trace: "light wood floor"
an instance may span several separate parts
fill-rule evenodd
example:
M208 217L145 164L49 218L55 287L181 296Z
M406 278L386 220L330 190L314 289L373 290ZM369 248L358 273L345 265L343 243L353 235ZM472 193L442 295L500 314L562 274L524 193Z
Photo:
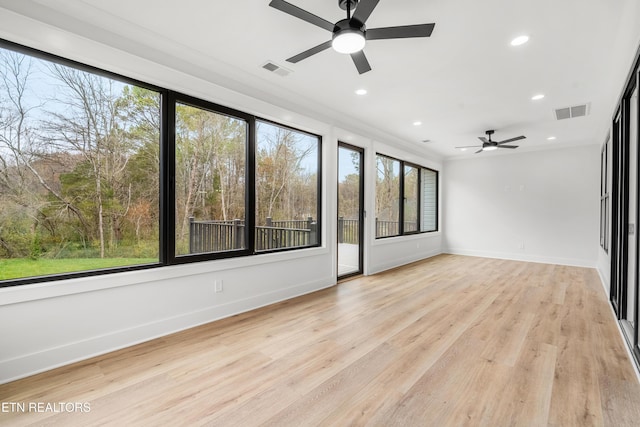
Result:
M0 386L0 402L90 402L90 413L78 414L0 413L0 425L230 426L272 425L287 426L325 425L428 426L586 426L591 425L640 426L640 387L624 348L596 271L591 269L445 255L385 273L344 282L334 288L247 313L16 382Z

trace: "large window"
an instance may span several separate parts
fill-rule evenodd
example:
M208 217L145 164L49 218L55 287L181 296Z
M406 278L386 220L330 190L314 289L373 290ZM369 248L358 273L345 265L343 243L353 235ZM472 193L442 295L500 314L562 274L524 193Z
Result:
M264 121L257 121L256 174L256 208L255 249L261 251L292 247L312 246L318 244L319 182L318 176L319 156L319 137L289 128Z
M41 281L144 268L320 245L321 137L263 120L255 116L40 52L0 40L0 148L0 287Z
M376 237L382 237L395 236L400 234L399 220L400 216L400 161L383 155L376 155L377 170L376 193L376 214L375 218L376 230Z
M416 232L419 231L419 189L419 168L405 163L404 165L404 177L403 186L404 198L403 214L404 220L403 229L404 233Z
M386 156L377 153L376 159L377 167L376 196L376 238L403 235L414 233L437 231L438 213L438 172Z
M177 256L196 253L234 251L246 248L245 235L245 198L245 164L248 133L246 121L183 103L176 103L175 108L175 252Z
M422 210L421 221L421 231L425 232L438 231L438 173L433 170L425 168L421 168L421 206Z
M0 280L16 279L159 262L159 219L160 93L122 79L105 77L80 67L75 67L0 48Z

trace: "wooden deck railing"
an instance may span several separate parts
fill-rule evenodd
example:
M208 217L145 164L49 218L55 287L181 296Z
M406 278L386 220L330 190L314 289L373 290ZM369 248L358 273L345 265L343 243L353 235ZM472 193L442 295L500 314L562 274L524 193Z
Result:
M197 221L190 217L190 237L189 241L190 253L219 252L246 248L244 221L238 219L227 221ZM303 247L317 244L317 223L311 217L304 220L275 220L267 217L266 225L256 226L255 233L255 251L263 251L293 247ZM339 243L359 244L360 222L356 219L346 219L341 216L338 220L337 235ZM399 223L395 221L376 220L376 236L393 236L399 234ZM404 232L418 231L418 224L414 222L404 222Z
M217 252L241 249L246 248L245 235L245 226L244 221L238 219L229 221L196 221L194 217L190 219L189 247L191 253ZM275 221L267 217L265 226L256 226L255 241L255 251L264 251L292 247L302 247L317 244L317 222L310 218L303 220L281 220Z

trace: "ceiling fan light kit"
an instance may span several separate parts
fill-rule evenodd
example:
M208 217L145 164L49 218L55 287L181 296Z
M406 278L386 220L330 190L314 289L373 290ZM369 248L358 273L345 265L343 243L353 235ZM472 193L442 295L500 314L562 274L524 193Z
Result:
M270 6L290 15L326 30L332 32L332 39L287 59L288 62L296 63L331 47L338 52L350 55L360 75L369 71L371 67L363 51L366 41L373 40L404 38L430 37L436 24L424 24L366 29L365 23L378 4L380 0L338 0L338 6L342 9L347 11L347 18L334 23L328 21L294 5L283 0L271 0ZM355 9L353 16L350 12Z
M351 54L360 51L364 48L366 41L363 29L354 27L351 20L342 20L337 23L332 38L332 48L337 52L345 54Z

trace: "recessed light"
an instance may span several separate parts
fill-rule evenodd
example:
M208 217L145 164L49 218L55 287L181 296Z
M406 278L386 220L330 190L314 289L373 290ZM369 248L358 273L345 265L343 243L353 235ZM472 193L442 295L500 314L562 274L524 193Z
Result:
M359 89L354 92L358 95L366 95L368 93L366 89Z
M552 141L558 139L554 136L549 136L547 139L547 140Z
M535 100L534 101L543 99L546 96L543 94L537 94L533 96L532 95L531 100Z
M517 46L522 45L528 42L529 41L529 37L525 35L521 35L513 39L510 43L513 46Z
M413 126L418 126L422 125L422 122L420 121L414 121L413 124Z
M466 148L460 148L460 151L465 151L468 149Z

